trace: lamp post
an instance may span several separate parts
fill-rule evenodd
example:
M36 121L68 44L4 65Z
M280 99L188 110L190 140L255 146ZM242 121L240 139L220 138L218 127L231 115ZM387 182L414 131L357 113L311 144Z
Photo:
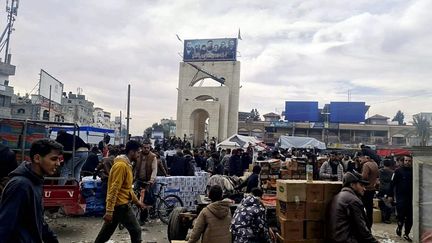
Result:
M326 116L325 119L323 130L323 139L327 147L328 143L328 136L329 120L329 115L332 113L326 112L322 112L321 114Z

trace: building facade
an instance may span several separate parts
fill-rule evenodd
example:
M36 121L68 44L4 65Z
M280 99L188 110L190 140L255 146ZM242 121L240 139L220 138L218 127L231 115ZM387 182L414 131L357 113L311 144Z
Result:
M94 122L94 103L90 101L86 100L85 95L78 94L74 94L71 92L69 92L68 95L64 95L62 98L62 111L64 118L64 122L74 122L81 126L82 125L92 125Z
M238 134L250 136L254 136L262 140L267 144L274 145L278 140L281 135L312 137L324 142L330 147L344 147L362 144L373 144L379 146L386 147L393 146L397 147L404 146L417 146L419 143L415 127L411 125L379 124L362 124L309 122L264 121L255 122L251 121L239 121L238 128L239 126Z
M9 86L9 77L15 75L15 71L16 67L15 66L10 64L11 63L5 63L0 61L0 118L11 118L11 109L12 97L14 93L13 87Z

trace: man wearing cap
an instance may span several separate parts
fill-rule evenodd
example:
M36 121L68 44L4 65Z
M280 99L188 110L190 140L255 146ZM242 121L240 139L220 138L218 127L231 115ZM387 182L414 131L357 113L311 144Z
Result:
M365 207L366 211L367 218L366 219L367 225L371 230L373 222L373 200L376 193L376 186L379 181L379 169L377 163L372 159L368 156L362 155L364 156L360 156L360 163L362 166L362 178L370 183L364 188L366 189L364 195L362 195L362 199L364 207Z
M327 218L329 219L328 228L329 235L327 241L333 243L340 243L344 242L357 243L374 243L378 242L373 236L366 224L366 213L362 202L360 198L365 192L365 185L369 185L368 181L363 180L361 174L348 172L343 176L343 188L333 199L330 205Z

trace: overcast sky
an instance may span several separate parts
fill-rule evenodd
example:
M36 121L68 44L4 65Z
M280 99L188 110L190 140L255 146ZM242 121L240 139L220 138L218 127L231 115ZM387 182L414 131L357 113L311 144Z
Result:
M229 0L207 1L189 0L173 1L117 0L49 0L39 1L21 0L11 46L13 64L17 66L16 76L12 77L10 84L20 93L30 92L36 84L41 67L65 84L65 92L75 92L80 86L87 98L114 115L126 110L127 83L131 83L131 131L133 135L141 135L144 129L162 118L176 118L178 73L183 47L176 34L185 39L236 37L240 27L243 40L238 45L238 59L241 63L241 83L240 110L247 112L256 107L261 114L272 112L283 112L285 100L318 100L321 106L330 101L346 101L351 90L351 101L364 101L371 106L369 115L380 114L393 117L400 108L410 121L413 113L432 111L432 55L431 0L359 0L351 1L339 0L279 0ZM1 23L5 26L6 12Z

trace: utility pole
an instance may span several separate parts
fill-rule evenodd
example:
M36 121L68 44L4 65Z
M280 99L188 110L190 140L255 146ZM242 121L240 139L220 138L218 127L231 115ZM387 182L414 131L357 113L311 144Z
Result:
M50 121L51 106L51 99L52 85L50 85L49 96L49 100L48 115L48 121Z
M122 135L122 112L120 109L120 119L119 130L120 144L124 144L124 137ZM122 139L123 137L123 141L122 143Z
M126 128L127 126L126 131L126 138L127 138L125 142L129 141L130 139L129 135L130 121L131 117L130 119L130 89L131 87L129 83L128 85L128 89L127 106L127 117L125 118L127 121Z

